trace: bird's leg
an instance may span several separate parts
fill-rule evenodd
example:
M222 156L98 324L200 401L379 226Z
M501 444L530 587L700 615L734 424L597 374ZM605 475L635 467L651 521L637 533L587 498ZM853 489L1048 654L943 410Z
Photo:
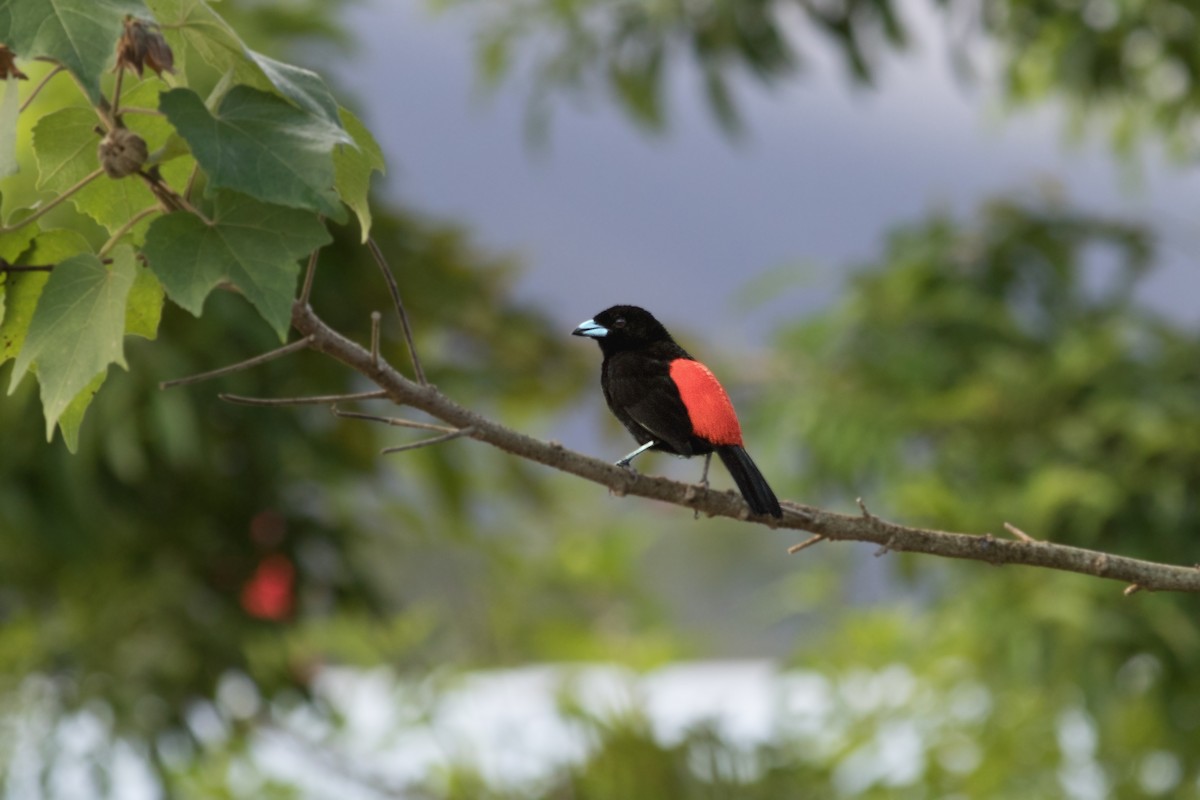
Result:
M642 445L615 463L618 466L629 468L631 463L634 458L657 444L656 440L651 440Z
M706 493L709 489L709 484L707 476L711 460L712 453L710 452L706 454L700 484ZM694 508L694 520L699 518L699 507Z

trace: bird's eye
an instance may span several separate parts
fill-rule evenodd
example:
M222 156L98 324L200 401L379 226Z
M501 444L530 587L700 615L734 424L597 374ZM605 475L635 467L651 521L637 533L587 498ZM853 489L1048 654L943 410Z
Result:
M625 318L621 317L614 320L613 327L617 328L621 328L625 327L626 323Z

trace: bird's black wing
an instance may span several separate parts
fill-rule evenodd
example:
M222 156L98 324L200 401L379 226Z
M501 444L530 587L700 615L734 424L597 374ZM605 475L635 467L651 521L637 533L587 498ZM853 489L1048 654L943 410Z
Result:
M658 358L643 352L629 352L614 355L605 360L602 382L604 393L610 409L641 445L651 440L658 441L660 449L680 455L693 455L696 451L693 446L692 424L677 388L670 375L670 359Z

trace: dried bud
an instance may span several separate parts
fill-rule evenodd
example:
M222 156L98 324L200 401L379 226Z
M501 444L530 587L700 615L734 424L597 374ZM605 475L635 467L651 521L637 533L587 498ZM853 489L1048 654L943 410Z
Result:
M173 73L173 54L158 25L128 15L124 22L124 32L117 46L117 54L116 69L128 68L141 77L146 66L160 76L164 70Z
M0 44L0 79L6 79L13 77L27 80L28 78L15 64L15 56L9 48L5 45Z
M117 128L108 133L98 145L98 158L105 172L110 178L119 179L138 172L148 159L148 150L145 141L135 133L125 128Z

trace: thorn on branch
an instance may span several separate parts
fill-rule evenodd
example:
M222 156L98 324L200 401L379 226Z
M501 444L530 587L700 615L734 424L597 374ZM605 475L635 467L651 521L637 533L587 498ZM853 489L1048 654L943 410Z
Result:
M1133 583L1126 587L1123 591L1123 595L1127 597L1132 595L1144 589L1144 587L1137 583Z
M872 515L867 508L864 501L860 496L855 500L861 511L862 517L865 519L875 521L877 518Z
M160 389L166 389L182 385L197 383L245 369L255 367L276 359L304 349L308 348L314 339L310 335L276 349L244 361L206 372L160 383Z
M443 434L408 444L384 448L380 453L384 455L408 451L422 448L438 444L472 434L475 431L472 425Z
M873 555L877 558L887 554L891 553L895 538L895 534L891 534L888 538L885 543L876 550ZM868 513L868 518L871 518Z
M826 537L820 534L816 534L803 542L790 546L787 550L787 554L795 554L822 541L824 541Z
M371 322L371 361L373 367L378 368L379 364L380 330L381 315L379 311L373 311L370 316Z
M1004 522L1003 526L1008 532L1021 541L1027 543L1033 543L1037 541L1020 529L1008 522Z

